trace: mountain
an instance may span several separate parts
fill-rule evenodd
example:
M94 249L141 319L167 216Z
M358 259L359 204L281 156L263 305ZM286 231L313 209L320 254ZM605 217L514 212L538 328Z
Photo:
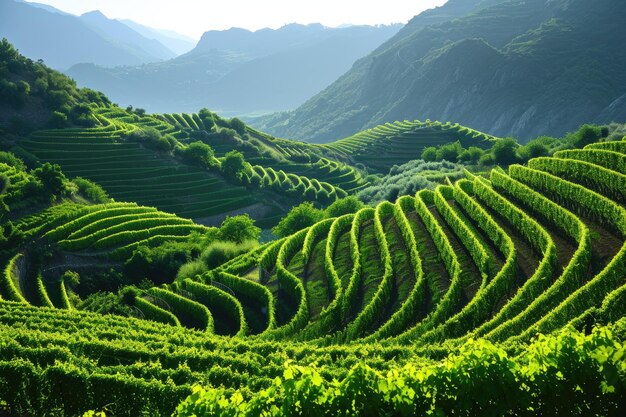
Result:
M388 121L419 118L424 119L452 120L498 136L513 135L524 140L540 134L561 135L585 122L603 123L626 117L626 54L621 46L626 43L626 34L616 17L626 18L626 3L618 0L600 0L593 2L581 0L505 0L471 1L451 0L442 7L425 12L415 18L398 34L355 65L325 90L292 112L274 115L252 122L257 127L275 135L317 142L330 141Z
M99 11L93 11L81 15L80 19L93 29L100 33L104 37L131 50L134 54L148 62L159 60L164 60L176 57L175 53L167 48L158 41L154 39L149 39L134 30L122 22L113 19L109 19Z
M194 48L197 42L196 40L172 31L148 27L128 19L121 19L119 21L145 37L149 39L153 39L159 42L177 55L181 55L188 52Z
M18 48L23 54L32 59L43 59L47 65L57 69L66 69L78 63L88 62L103 66L134 65L157 61L174 56L175 54L153 40L147 39L118 22L108 19L99 13L92 13L79 17L64 13L56 9L42 5L36 5L16 0L3 0L0 4L0 38L5 37Z
M356 26L345 28L327 28L320 25L305 25L290 24L277 30L265 29L254 32L235 28L224 31L212 31L205 33L195 48L188 53L166 62L126 68L106 68L96 65L76 65L66 72L80 84L103 91L116 102L124 105L132 104L154 112L189 112L204 107L210 107L226 115L232 115L289 110L296 107L318 92L350 68L356 59L366 54L391 37L400 29L399 25L373 27L369 26Z

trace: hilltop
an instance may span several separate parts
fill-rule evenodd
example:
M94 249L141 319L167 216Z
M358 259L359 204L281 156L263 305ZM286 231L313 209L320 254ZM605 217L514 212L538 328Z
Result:
M626 42L626 38L618 23L626 16L626 4L617 0L586 1L582 0L476 1L452 0L440 7L417 16L393 38L359 61L335 82L294 111L251 121L254 126L275 135L314 142L328 142L386 122L415 118L439 120L452 120L498 136L514 136L524 141L542 134L560 136L586 122L605 123L624 118L625 55L619 46Z

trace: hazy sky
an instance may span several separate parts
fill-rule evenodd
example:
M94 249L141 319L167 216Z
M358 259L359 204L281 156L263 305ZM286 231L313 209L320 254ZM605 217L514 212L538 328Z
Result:
M36 2L48 4L72 14L79 14L98 9L110 18L126 18L151 27L173 30L182 34L198 39L205 31L213 29L227 29L231 27L241 27L254 30L266 27L277 28L288 23L321 23L327 26L338 26L342 24L371 24L406 23L410 18L424 10L443 4L447 0L31 0Z

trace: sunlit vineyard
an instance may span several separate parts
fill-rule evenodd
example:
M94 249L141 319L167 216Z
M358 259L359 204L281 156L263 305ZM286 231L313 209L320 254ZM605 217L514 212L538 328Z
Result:
M327 219L283 239L271 241L208 272L128 295L125 300L141 318L124 318L71 310L63 281L51 282L41 272L24 266L28 250L13 254L3 269L0 310L0 401L16 413L38 415L75 415L104 408L114 415L170 415L178 407L177 415L368 415L368 409L395 415L445 414L474 415L589 414L618 415L625 402L624 323L585 335L593 325L614 323L626 314L626 228L624 142L606 142L531 160L527 166L515 165L479 176L466 172L465 178L335 218ZM150 208L124 203L90 206L62 205L16 223L34 244L50 244L67 256L79 255L88 262L112 262L129 257L137 245L209 235L216 231ZM272 183L292 178L284 172L254 168ZM332 190L329 183L310 181L305 188ZM3 170L19 182L19 174L7 166Z

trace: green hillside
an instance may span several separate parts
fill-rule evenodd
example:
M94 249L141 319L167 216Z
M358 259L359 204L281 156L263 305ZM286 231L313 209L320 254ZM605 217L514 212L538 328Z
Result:
M531 160L528 165L492 170L487 177L472 176L436 188L323 221L286 238L266 244L201 275L181 276L171 284L127 292L122 298L143 319L104 316L88 312L65 312L64 289L48 289L44 275L23 272L25 252L14 253L6 262L0 306L3 347L0 359L0 382L9 375L20 384L2 390L1 400L13 410L37 414L45 408L55 415L73 415L105 407L114 415L169 415L197 384L209 386L182 403L177 415L224 415L237 409L250 416L270 395L278 409L269 408L270 415L294 415L302 407L294 400L312 401L319 413L329 415L344 408L346 398L393 413L414 413L418 410L458 410L457 403L447 403L447 396L473 392L466 413L522 413L530 407L544 416L584 409L611 416L624 400L623 327L583 335L572 331L536 340L537 333L551 334L569 326L588 332L593 324L608 324L624 317L624 271L626 267L626 174L624 141L600 143ZM176 217L130 204L119 203L73 209L59 209L16 223L30 239L49 242L67 257L76 254L93 261L105 251L111 262L128 256L134 246L163 239L188 240L192 235L217 233ZM481 378L441 385L435 382L443 372L468 366L484 372L489 381L506 377L502 365L518 376L501 384L520 394L494 402L478 394ZM422 389L400 404L384 394L402 389L397 378L404 378L410 387L422 380ZM352 393L352 384L369 387L367 397ZM549 395L574 395L570 403L554 402ZM552 370L536 380L533 365ZM585 388L574 396L576 382L585 380ZM79 401L68 393L83 392ZM67 325L80 318L78 329ZM382 377L389 371L396 376L389 380ZM598 164L598 155L611 155ZM235 336L222 339L209 333ZM26 397L13 392L32 392ZM28 391L36 383L41 389Z
M626 41L626 36L619 22L626 18L626 4L620 0L531 0L521 1L499 0L448 0L439 7L428 10L415 17L395 36L368 55L355 62L351 69L296 109L251 120L255 127L274 135L318 143L326 143L384 123L414 118L453 121L502 137L514 136L524 142L540 135L561 136L584 123L608 123L625 119L626 54L617 52Z

